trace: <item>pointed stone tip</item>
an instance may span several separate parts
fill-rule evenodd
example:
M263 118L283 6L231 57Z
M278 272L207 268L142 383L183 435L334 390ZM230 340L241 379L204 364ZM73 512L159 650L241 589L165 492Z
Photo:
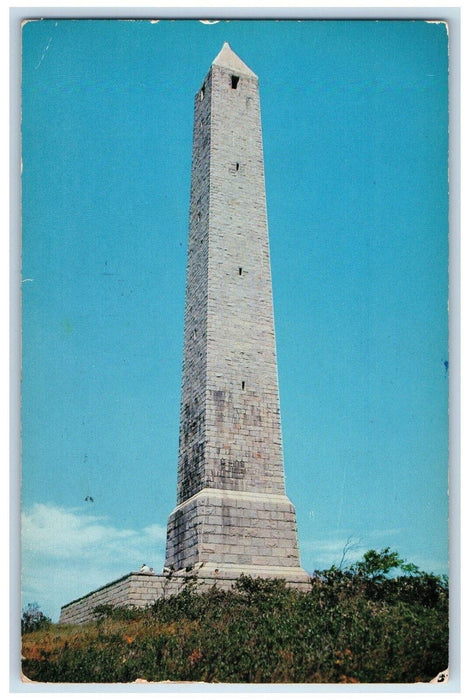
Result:
M226 68L235 72L255 77L257 77L255 73L246 65L232 49L229 43L225 41L221 50L212 63L212 65L215 65Z

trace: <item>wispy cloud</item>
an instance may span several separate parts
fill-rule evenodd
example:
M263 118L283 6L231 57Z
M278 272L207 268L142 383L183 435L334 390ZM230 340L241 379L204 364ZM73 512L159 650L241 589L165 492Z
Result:
M22 514L22 579L23 603L37 602L44 611L56 621L62 605L133 570L139 569L143 561L157 569L162 569L166 528L158 523L151 524L141 529L120 529L111 524L106 517L87 514L78 509L68 509L52 504L36 503Z
M399 528L391 528L387 529L382 529L372 530L368 535L371 540L378 540L383 541L387 538L394 538L402 534L402 530Z

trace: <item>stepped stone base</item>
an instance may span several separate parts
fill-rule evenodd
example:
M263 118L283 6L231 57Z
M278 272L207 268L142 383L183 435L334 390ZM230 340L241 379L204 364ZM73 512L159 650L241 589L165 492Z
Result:
M297 533L295 509L285 494L257 493L224 489L205 488L175 508L168 520L166 565L176 571L192 566L197 567L199 562L215 562L214 566L204 563L204 572L214 569L245 572L249 569L264 572L278 569L287 572L300 569L297 542Z
M141 608L149 606L157 599L181 592L190 581L196 580L197 590L203 592L215 585L222 590L230 590L242 573L255 577L284 579L288 586L307 591L310 589L310 578L301 568L287 567L274 567L262 570L258 567L236 567L228 569L223 564L207 563L188 572L182 570L171 575L133 572L61 607L60 624L81 624L95 620L94 609L100 605L110 605L118 607L134 607ZM203 571L207 566L208 572Z

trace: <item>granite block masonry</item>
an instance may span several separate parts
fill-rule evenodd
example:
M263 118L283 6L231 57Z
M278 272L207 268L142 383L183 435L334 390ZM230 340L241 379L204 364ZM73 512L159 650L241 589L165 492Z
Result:
M241 573L255 576L284 578L290 586L308 587L309 577L300 566L295 511L285 492L267 219L258 78L225 42L195 97L189 233L177 490L177 503L168 520L165 572L170 572L172 593L179 589L188 574L197 576L200 585L231 585ZM141 606L164 594L166 573L146 579L146 596L138 594L143 585L135 572L93 593L62 608L61 621L86 621L92 613L92 601L105 597L107 602Z

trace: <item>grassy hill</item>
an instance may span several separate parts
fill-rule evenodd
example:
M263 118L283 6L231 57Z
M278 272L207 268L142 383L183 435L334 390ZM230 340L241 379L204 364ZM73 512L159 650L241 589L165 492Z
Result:
M256 579L241 576L234 591L225 592L214 588L205 593L197 593L197 582L189 583L181 594L157 601L147 609L100 608L96 622L81 626L54 625L43 619L36 629L23 634L23 672L32 680L47 682L131 682L139 678L151 681L197 681L233 683L402 683L427 682L448 666L448 587L446 578L418 571L413 565L407 565L388 549L368 552L362 561L345 570L334 568L313 574L311 591L304 593L287 588L283 581Z

